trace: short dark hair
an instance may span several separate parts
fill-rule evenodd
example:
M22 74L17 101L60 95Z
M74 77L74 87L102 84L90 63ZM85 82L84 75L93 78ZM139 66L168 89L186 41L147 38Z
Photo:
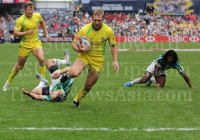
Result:
M63 102L64 100L64 96L61 94L57 94L57 96L53 99L51 100L54 102Z
M177 53L173 50L169 50L164 54L163 59L165 61L167 61L167 57L170 56L174 58L174 59L172 63L175 64L176 64L177 61L179 61Z

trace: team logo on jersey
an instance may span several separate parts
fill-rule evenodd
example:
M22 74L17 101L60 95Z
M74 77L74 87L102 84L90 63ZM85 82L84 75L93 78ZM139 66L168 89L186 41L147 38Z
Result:
M36 24L39 24L39 21L36 21Z

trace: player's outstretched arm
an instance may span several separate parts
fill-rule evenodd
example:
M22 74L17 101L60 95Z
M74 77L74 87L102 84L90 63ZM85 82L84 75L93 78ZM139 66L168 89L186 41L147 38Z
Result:
M41 23L42 24L40 24L43 30L46 37L49 41L51 41L50 36L49 37L46 27L46 25L43 19Z
M39 95L29 91L23 88L22 91L23 94L28 96L32 98L32 99L41 100L43 99L43 95Z
M159 70L162 68L155 66L154 75L154 76L156 80L156 88L160 88L159 75Z
M190 88L197 88L193 86L192 85L189 78L185 72L183 71L180 73Z
M44 95L38 95L33 93L29 93L29 96L33 99L38 100L42 100Z
M33 33L35 31L32 29L24 32L22 32L15 30L14 31L14 37L20 37L25 35L29 35Z
M52 77L52 79L58 79L61 75L70 71L71 67L66 67L59 72L55 73Z
M114 61L114 72L119 72L120 66L119 68L118 59L118 50L116 44L111 46L111 51Z

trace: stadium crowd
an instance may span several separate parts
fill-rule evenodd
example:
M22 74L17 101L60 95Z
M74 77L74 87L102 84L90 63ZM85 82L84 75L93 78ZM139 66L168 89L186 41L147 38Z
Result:
M162 16L157 13L148 13L144 14L134 13L130 14L120 13L105 13L104 23L110 26L114 31L115 35L122 36L172 36L170 35L177 36L200 36L200 17L194 13L190 15L182 16L170 16L166 15ZM40 13L46 23L48 32L49 32L50 36L64 36L71 35L78 32L82 27L92 21L92 16L87 13L80 12L74 15L72 12L67 11L61 14L57 13L48 14L46 11ZM6 17L0 16L0 38L4 37L6 42L10 41L13 37L12 33L15 23L17 19L17 16L13 16L7 15ZM39 26L39 36L43 36L43 30Z

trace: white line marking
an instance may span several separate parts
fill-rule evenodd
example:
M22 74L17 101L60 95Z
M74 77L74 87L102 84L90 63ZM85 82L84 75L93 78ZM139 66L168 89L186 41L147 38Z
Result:
M149 132L154 131L200 131L200 128L153 128L141 129L135 128L131 129L121 128L117 129L105 128L59 128L55 127L45 128L27 127L20 128L10 127L5 129L14 130L45 130L43 131L48 130L58 130L73 131L145 131Z
M170 49L118 49L118 51L167 51ZM172 49L175 51L200 51L200 49Z

